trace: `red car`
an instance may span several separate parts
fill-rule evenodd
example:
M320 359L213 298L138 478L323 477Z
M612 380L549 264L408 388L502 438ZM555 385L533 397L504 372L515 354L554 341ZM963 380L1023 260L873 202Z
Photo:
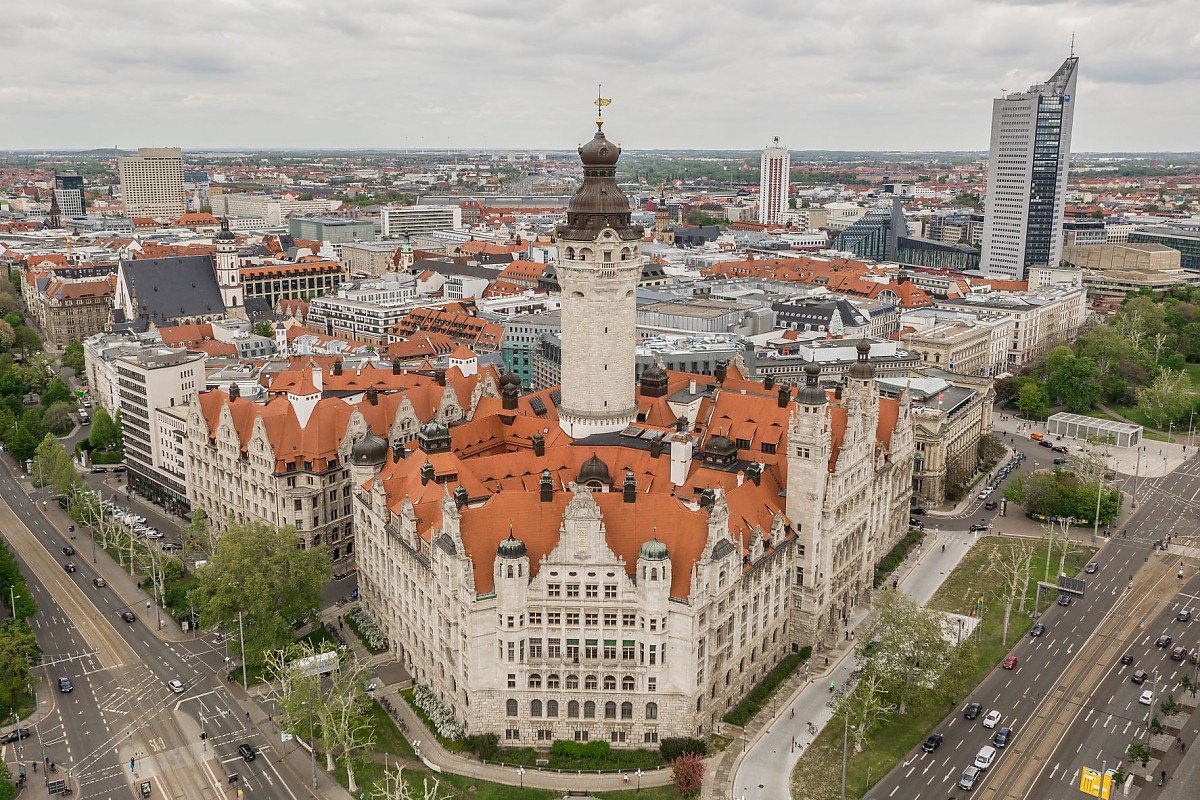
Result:
M1011 670L1015 668L1018 663L1018 657L1011 655L1005 658L1002 663L1002 667L1005 669Z

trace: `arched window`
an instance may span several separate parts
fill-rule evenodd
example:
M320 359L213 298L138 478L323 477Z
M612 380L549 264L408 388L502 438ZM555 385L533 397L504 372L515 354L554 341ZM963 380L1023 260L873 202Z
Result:
M615 690L617 685L615 676L608 675L604 677L603 684L603 688L606 690Z
M718 587L721 588L725 587L727 580L727 575L725 571L721 570L718 576Z
M555 718L558 717L559 708L557 700L549 700L546 704L546 716Z
M622 691L634 691L635 687L635 680L633 676L627 676L622 677Z
M605 703L604 714L605 719L616 719L617 707L615 701L609 701Z
M531 674L528 679L528 687L534 689L541 688L542 682L540 674Z
M646 706L645 716L647 720L656 720L658 715L658 709L657 704L653 702L648 702Z
M584 704L584 717L589 719L594 718L596 709L594 701L586 701Z
M626 701L621 704L621 719L632 719L633 715L633 707L631 702Z
M570 718L578 718L580 713L579 701L572 700L568 702L567 715Z
M518 701L515 699L508 699L506 703L506 715L510 717L514 717L518 715Z
M507 565L507 578L514 578L514 569L512 565Z
M621 260L629 260L631 256L631 252L629 248L622 248L621 253Z
M657 581L659 572L657 568L652 568L650 572L650 579L653 581Z
M532 700L530 706L530 712L532 717L540 718L542 715L542 702L539 700Z
M573 247L567 247L565 250L565 260L573 260L575 257L575 251Z
M584 681L584 690L596 690L598 687L598 680L596 675L586 675Z
M565 682L565 688L570 690L574 689L578 689L579 685L579 679L577 675L567 675Z
M547 677L546 684L547 689L560 689L560 677L556 674L552 674Z

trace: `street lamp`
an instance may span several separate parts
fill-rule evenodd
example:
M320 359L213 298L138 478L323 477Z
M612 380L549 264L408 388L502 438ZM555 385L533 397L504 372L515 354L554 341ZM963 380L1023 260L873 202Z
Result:
M523 788L523 778L526 771L523 766L518 766L517 771L519 778L520 784L520 788Z
M311 704L306 700L304 704L307 709L308 713L310 732L309 736L311 751L311 784L314 789L317 787L317 781L316 760L317 756L315 746L314 730Z
M637 792L641 793L640 792L640 782L644 771L640 768L638 768L635 773L637 778Z

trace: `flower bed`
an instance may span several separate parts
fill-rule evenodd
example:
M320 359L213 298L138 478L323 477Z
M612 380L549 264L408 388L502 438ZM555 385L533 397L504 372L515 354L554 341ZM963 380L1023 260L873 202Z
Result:
M372 617L360 607L346 614L344 618L349 627L372 654L377 654L385 652L389 649L389 642L385 634Z
M424 718L440 738L452 741L462 738L463 731L450 709L445 706L431 691L422 685L416 685L413 690L412 699L414 706L421 711Z

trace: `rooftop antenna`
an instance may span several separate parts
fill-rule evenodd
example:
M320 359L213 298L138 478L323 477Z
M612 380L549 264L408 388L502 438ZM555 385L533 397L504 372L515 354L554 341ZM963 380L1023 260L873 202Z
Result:
M1071 34L1070 53L1070 57L1074 57L1075 32L1073 30Z

